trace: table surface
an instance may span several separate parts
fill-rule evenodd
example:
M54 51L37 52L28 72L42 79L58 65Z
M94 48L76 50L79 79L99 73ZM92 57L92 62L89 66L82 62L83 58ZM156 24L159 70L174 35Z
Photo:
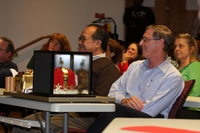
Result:
M200 97L194 97L188 96L186 100L186 101L183 106L186 107L193 107L200 108ZM0 88L0 95L3 94L3 93L5 89Z
M93 103L95 102L89 103L68 103L56 103L40 101L28 99L12 97L13 96L8 96L2 95L3 91L5 91L0 89L0 103L10 105L39 110L49 111L50 112L111 112L115 111L115 104L113 103ZM191 130L195 130L200 132L200 125L199 127L200 120L190 120L170 119L147 119L139 118L141 119L133 118L116 118L116 119L112 121L109 125L104 131L103 133L118 132L123 133L127 133L131 131L124 130L120 129L123 127L136 126L160 126L153 129L154 130L158 130L158 128L167 128L169 129L164 129L165 131L170 129L169 128L179 128L174 132L172 132L173 129L169 132L171 133L175 133L179 130L184 130L184 133L186 133L185 129ZM200 108L200 97L191 97L189 96L183 106L188 107L196 107ZM140 132L134 131L134 133L143 133L145 132ZM148 129L146 128L140 128L143 129ZM186 132L189 133L193 133L191 132ZM130 128L128 129L132 129L134 128Z
M188 96L186 100L186 101L183 106L185 107L189 107L200 108L200 97L194 97Z
M159 132L164 133L180 133L178 132L185 133L200 133L200 120L192 120L174 119L158 119L134 118L116 118L104 129L103 133L126 133L148 133L146 132L157 133ZM199 131L197 132L191 132L193 131Z
M64 94L64 95L59 96L55 94L54 96L47 96L46 94L46 96L34 94L29 94L18 92L3 92L4 95L20 98L34 100L46 102L63 103L61 102L68 103L66 102L73 103L71 102L76 103L74 102L79 103L96 103L101 102L99 103L106 102L113 103L115 102L115 98L113 98L106 96L89 96L85 95L79 96L74 95L68 96Z
M0 95L0 103L10 105L16 106L33 109L46 111L53 112L111 112L115 111L115 104L113 103L77 103L58 103L46 102L34 100L19 98L12 97L10 96Z
M67 123L67 112L114 112L115 110L115 105L112 101L112 103L107 102L109 101L109 97L104 97L106 98L101 97L102 101L103 102L94 103L96 97L88 97L88 102L80 102L82 103L73 102L73 98L69 100L72 102L67 101L66 103L64 102L48 102L37 100L35 100L23 98L14 97L0 94L0 103L8 105L10 105L27 108L38 110L42 110L45 111L45 119L46 119L44 131L45 133L49 133L50 129L50 113L55 112L61 112L63 113L64 121L63 121L66 125ZM16 124L14 125L19 125L20 123L20 127L22 122L23 124L23 121L19 120L15 120L11 119L10 122L12 122L16 121ZM65 125L63 128L63 132L66 133L67 133L67 129ZM23 125L28 126L26 125L31 123L30 122L24 122L25 124ZM2 118L2 119L7 121L10 118ZM76 100L78 97L74 100L76 101L78 100ZM113 99L112 97L111 100ZM91 103L90 101L91 99Z

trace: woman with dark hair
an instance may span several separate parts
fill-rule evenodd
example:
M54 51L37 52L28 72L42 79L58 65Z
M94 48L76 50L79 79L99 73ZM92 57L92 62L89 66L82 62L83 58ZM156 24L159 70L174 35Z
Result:
M145 59L142 57L142 50L138 43L133 42L133 43L130 44L127 49L126 53L123 54L122 60L119 64L118 62L118 67L120 71L121 75L122 74L128 69L128 67L133 61Z
M54 33L48 41L42 46L41 50L48 51L71 51L71 47L68 40L65 35L64 35L61 33ZM32 57L27 65L27 69L33 69L33 57Z
M109 38L107 47L106 56L106 57L111 60L116 64L120 62L118 61L121 61L123 49L122 50L122 46L118 43L119 42L113 39Z

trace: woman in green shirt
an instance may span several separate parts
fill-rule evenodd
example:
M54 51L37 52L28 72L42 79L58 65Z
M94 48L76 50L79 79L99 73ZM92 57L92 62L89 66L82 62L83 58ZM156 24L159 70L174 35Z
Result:
M175 38L174 44L175 46L174 53L176 60L177 58L178 65L179 63L178 69L182 75L185 81L193 79L195 79L195 83L192 89L189 94L189 96L200 97L200 73L198 72L200 68L200 62L199 62L197 57L198 55L198 48L197 44L195 40L191 35L187 34L178 34ZM181 112L179 117L182 118L195 119L199 119L200 117L200 108L182 108Z

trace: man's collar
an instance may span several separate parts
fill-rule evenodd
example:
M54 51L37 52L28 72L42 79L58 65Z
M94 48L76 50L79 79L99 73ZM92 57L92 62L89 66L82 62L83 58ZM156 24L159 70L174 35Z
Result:
M171 64L168 59L168 56L166 56L166 60L159 65L157 67L164 72L167 71L168 66L167 68L166 65L167 64ZM148 68L149 63L149 59L146 59L145 61L140 64L143 65L141 64L145 65L148 69L149 67Z
M100 54L93 56L93 61L100 58L105 57L107 56L105 55L107 54L103 53L101 54Z

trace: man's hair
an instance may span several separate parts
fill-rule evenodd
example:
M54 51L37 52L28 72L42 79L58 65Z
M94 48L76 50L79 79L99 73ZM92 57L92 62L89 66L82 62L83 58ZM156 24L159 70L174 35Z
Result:
M107 45L109 36L107 32L103 27L104 26L102 26L95 24L90 24L86 27L94 26L92 27L96 27L96 30L91 36L93 40L101 40L102 42L101 47L105 52L107 49Z
M6 49L6 52L11 52L12 53L10 57L9 58L10 61L13 57L14 53L14 43L9 39L5 37L0 37L0 39L1 39L6 42L8 42L8 45Z
M147 29L153 29L153 38L156 39L163 39L164 41L164 46L163 50L168 53L173 43L173 35L170 29L167 27L163 25L150 25L145 28Z
M8 46L7 47L6 52L11 52L13 55L14 51L14 46L13 42L9 39L5 37L0 37L0 39L1 39L6 42L8 42Z

